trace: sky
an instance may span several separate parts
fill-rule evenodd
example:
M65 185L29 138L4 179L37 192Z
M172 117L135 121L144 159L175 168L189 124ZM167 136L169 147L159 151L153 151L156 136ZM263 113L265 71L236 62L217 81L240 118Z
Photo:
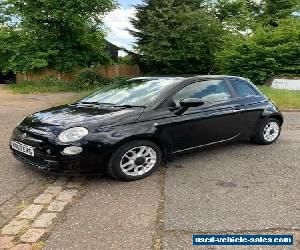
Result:
M107 40L118 46L124 47L132 51L135 39L129 34L129 32L125 30L132 27L129 21L131 17L134 17L135 13L135 8L132 6L141 2L141 0L118 0L120 7L117 9L109 13L105 16L104 21L105 24L108 29L107 33L108 31Z

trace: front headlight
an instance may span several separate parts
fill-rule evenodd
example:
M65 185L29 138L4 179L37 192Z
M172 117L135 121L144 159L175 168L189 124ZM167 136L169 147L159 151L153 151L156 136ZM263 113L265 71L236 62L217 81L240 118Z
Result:
M61 133L60 134L58 137L59 141L63 142L64 143L68 143L77 141L81 139L88 134L88 130L86 128L82 127L76 127L65 130Z

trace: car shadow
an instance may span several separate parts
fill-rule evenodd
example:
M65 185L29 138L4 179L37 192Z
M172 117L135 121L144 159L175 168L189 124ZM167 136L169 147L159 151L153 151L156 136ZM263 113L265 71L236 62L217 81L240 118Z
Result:
M173 159L167 162L166 166L168 166L172 165L167 163L174 163L175 163L180 160L186 160L190 158L197 157L200 155L207 153L213 153L217 154L222 152L229 151L232 149L236 148L238 146L244 147L249 146L260 146L256 144L255 144L249 140L244 140L242 141L234 142L223 144L222 144L211 146L204 148L191 150L187 152L176 154ZM176 166L179 167L181 166Z

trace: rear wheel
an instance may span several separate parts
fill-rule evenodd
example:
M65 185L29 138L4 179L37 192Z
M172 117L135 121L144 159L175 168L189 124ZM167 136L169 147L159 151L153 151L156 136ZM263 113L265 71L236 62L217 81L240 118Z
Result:
M162 161L162 154L160 148L155 144L149 141L140 140L138 141L133 141L123 145L117 149L111 158L107 167L106 171L109 176L113 178L128 181L138 180L146 177L150 175L154 171L158 168Z
M271 118L263 122L260 127L259 130L256 135L252 138L255 143L263 145L268 145L273 143L279 138L281 131L281 126L280 122L277 119Z

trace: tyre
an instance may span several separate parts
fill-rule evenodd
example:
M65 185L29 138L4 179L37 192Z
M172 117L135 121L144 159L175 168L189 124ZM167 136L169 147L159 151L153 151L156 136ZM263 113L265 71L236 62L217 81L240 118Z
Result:
M262 145L268 145L273 143L279 138L281 131L281 124L277 119L271 118L269 119L268 119L261 124L259 129L257 133L252 139L255 143Z
M159 166L162 161L162 153L160 148L155 144L149 141L143 140L137 140L125 144L121 146L115 151L110 160L107 167L106 172L109 177L126 181L132 181L141 179L146 177L153 173Z

